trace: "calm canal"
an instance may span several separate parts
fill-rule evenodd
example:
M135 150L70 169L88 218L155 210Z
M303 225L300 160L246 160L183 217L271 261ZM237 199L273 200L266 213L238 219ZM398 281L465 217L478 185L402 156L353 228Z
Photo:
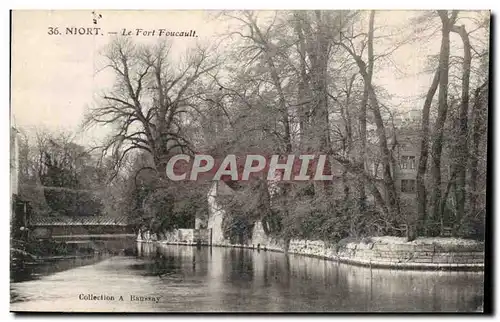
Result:
M279 253L240 249L179 246L159 246L152 244L138 244L132 241L120 244L118 252L114 255L103 255L85 259L59 261L39 265L22 274L15 272L11 286L11 311L42 311L195 312L199 311L250 312L355 312L378 311L390 312L473 311L483 302L483 273L401 271L358 267L312 258Z

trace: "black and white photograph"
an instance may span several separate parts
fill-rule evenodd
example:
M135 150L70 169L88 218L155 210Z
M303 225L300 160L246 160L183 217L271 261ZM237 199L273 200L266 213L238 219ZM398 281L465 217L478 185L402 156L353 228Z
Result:
M490 260L492 181L491 146L491 12L487 10L367 10L10 10L10 312L115 313L491 313L490 296L492 285L485 277Z

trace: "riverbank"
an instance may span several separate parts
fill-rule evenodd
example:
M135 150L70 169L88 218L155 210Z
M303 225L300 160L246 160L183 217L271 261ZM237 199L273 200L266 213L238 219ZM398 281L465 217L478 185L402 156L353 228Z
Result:
M228 241L214 242L212 246L222 247L245 248L294 254L331 260L354 265L378 268L417 270L477 271L484 271L484 243L472 240L453 238L418 238L410 243L403 238L387 236L379 237L364 238L360 240L346 239L334 244L322 241L300 240L292 240L287 244L283 241L268 237L264 240L260 239L247 244L232 244ZM175 234L171 234L166 238L151 236L146 241L138 237L138 242L155 242L161 244L197 246L208 246L209 243L196 241L192 239L175 240Z

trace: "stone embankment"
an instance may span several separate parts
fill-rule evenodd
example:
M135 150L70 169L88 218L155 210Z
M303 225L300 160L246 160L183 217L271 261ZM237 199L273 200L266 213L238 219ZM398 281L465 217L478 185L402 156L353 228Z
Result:
M404 238L392 237L373 237L360 240L342 240L335 244L314 240L290 240L287 246L284 241L257 234L248 244L232 244L226 240L210 243L210 230L184 229L160 236L150 236L145 240L138 237L138 241L153 241L163 244L192 245L210 245L214 246L258 249L268 251L276 251L291 254L310 256L352 264L372 267L402 269L437 270L465 270L482 271L484 267L484 243L476 241L452 238L419 238L409 243Z
M289 246L289 253L315 256L327 259L331 259L343 262L367 266L404 269L453 270L484 270L484 244L474 241L446 238L423 238L407 243L404 238L388 237L373 237L357 241L342 240L337 244L330 245L322 241L292 240Z

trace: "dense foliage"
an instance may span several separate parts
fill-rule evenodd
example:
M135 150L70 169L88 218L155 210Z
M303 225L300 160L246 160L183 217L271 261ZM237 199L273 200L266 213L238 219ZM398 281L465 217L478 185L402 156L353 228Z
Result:
M274 183L263 178L232 187L233 195L219 198L227 212L223 224L227 237L237 241L248 239L256 221L262 221L266 233L286 238L319 238L337 240L345 237L388 235L407 236L410 240L417 236L455 235L480 238L485 223L487 124L488 124L488 38L489 37L489 16L483 12L438 11L400 13L408 17L398 22L389 21L387 12L374 11L223 12L216 19L231 24L230 32L218 36L220 46L192 46L181 60L172 56L170 44L164 39L152 45L135 42L133 38L117 38L104 48L105 65L115 78L113 86L103 96L98 105L88 111L83 125L91 131L94 127L109 127L112 133L104 141L92 148L102 154L97 157L100 165L89 172L103 171L108 183L100 196L106 213L127 214L135 227L161 232L179 227L193 227L195 218L207 219L207 193L212 183L200 182L172 182L165 177L165 163L174 154L210 153L217 158L229 154L329 154L328 164L334 177L331 183ZM97 178L84 182L78 167L51 152L42 155L39 176L42 185L93 190L104 186ZM101 208L97 200L83 192L82 194L43 191L47 203L54 211L92 213ZM384 81L398 76L414 93L398 93L404 87ZM409 169L415 184L403 185ZM408 86L406 78L428 77ZM412 52L411 63L401 58ZM417 89L421 84L428 85L424 90Z

